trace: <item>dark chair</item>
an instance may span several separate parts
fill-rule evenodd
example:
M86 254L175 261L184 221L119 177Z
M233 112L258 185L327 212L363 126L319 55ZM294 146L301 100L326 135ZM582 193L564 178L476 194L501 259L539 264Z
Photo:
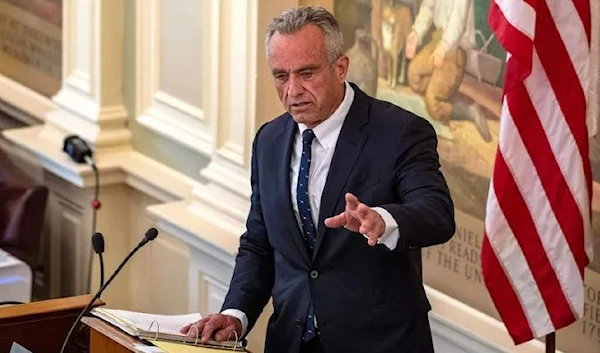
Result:
M0 247L26 263L35 271L38 265L38 255L45 216L45 212L49 191L47 186L39 185L16 166L4 151L0 150Z

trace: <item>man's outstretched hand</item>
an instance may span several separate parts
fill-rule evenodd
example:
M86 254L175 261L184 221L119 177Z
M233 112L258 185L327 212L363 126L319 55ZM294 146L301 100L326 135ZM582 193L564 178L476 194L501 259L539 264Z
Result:
M368 206L360 202L357 197L350 193L345 194L346 207L344 211L335 216L325 219L325 225L330 228L336 228L343 227L353 232L360 233L368 237L368 245L375 246L378 240L384 233L386 225L383 219L377 211L373 210Z
M200 343L205 344L211 339L218 341L224 341L236 338L234 331L237 333L237 338L241 337L242 325L238 319L232 316L220 314L212 314L194 323L187 325L180 330L181 333L187 335L192 338L198 337Z

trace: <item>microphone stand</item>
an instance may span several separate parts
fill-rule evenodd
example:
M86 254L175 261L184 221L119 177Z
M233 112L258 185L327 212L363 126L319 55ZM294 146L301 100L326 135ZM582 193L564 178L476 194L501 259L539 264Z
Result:
M72 335L75 328L81 319L89 310L95 301L99 298L102 293L113 280L120 271L133 255L142 247L147 243L155 238L158 233L155 228L152 228L146 232L146 236L140 242L127 256L120 264L115 271L108 280L97 292L94 296L86 306L80 313L74 322L69 331L65 339L61 348L60 353L64 353L64 351L67 345L69 340ZM153 230L154 234L148 234Z
M92 223L91 228L92 234L96 234L97 224L97 212L101 207L101 203L99 200L99 189L100 185L99 178L99 172L94 159L91 155L89 156L87 155L83 157L86 164L87 164L92 168L94 175L94 198L91 203L92 209ZM88 263L87 284L88 291L91 291L91 282L93 262L93 254L91 251ZM100 258L101 282L100 286L102 286L104 279L104 275L103 258L101 253L99 253Z

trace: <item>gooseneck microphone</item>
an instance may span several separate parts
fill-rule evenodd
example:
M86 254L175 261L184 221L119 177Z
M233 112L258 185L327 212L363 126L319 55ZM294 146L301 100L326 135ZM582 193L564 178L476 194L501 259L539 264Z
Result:
M100 286L101 288L104 284L104 271L103 254L105 247L104 239L102 234L98 232L97 232L93 234L92 239L92 243L93 249L96 254L98 254L100 263Z
M120 264L111 276L106 283L105 282L86 306L80 313L72 325L65 339L61 348L60 353L63 353L74 330L83 316L86 314L93 304L121 270L124 266L135 253L142 247L150 241L155 239L158 235L158 231L154 228L149 228L146 232L144 237L139 243L125 258Z

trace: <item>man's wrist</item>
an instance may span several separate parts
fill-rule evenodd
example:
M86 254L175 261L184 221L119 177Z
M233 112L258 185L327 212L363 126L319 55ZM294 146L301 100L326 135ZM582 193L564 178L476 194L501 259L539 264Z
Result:
M377 212L382 219L385 226L383 234L378 238L377 244L381 244L385 245L389 249L393 251L396 247L400 236L397 222L389 212L385 208L379 207L373 207L372 209Z
M240 310L238 309L230 308L222 311L221 314L231 316L237 319L238 319L241 324L241 336L245 336L248 325L248 320L246 314Z

